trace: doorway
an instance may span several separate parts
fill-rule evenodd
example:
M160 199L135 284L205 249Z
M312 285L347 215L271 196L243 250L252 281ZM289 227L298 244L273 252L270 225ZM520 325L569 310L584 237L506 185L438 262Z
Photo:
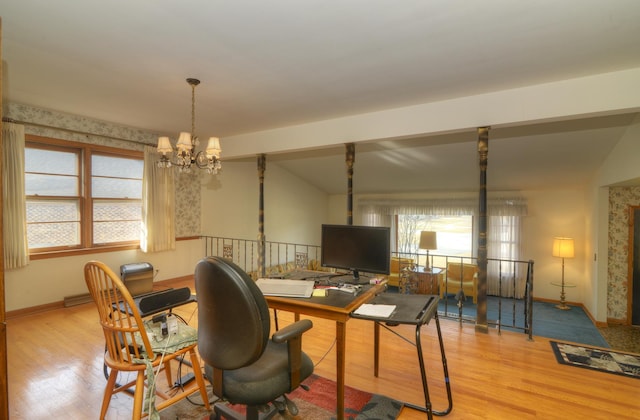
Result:
M640 326L640 206L630 206L629 217L629 269L627 319L633 325Z

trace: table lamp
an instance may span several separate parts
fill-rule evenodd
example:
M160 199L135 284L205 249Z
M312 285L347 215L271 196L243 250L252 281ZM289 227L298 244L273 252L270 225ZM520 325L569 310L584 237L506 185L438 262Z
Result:
M430 267L429 256L429 250L433 250L437 249L437 236L436 232L432 231L422 231L420 237L419 248L426 250L427 254L426 261L425 270L428 271Z
M574 258L574 239L565 237L555 237L553 243L552 255L555 257L559 257L562 258L562 267L561 290L561 295L560 304L556 306L559 309L565 310L569 310L571 308L566 304L565 297L564 264L565 258Z

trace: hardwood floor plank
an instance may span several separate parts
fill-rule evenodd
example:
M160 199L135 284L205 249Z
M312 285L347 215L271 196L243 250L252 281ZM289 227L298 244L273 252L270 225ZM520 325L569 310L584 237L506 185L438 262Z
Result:
M539 337L530 342L524 334L503 331L500 336L494 329L487 334L477 333L473 325L441 320L454 407L447 419L553 419L557 418L626 419L640 419L640 380L558 364L547 339ZM69 418L96 418L106 382L102 370L103 338L93 303L11 318L7 321L10 413L12 419ZM424 405L416 348L388 331L382 330L380 371L378 379L373 376L373 323L355 319L347 322L346 369L346 382L349 386L419 405ZM335 381L335 323L311 317L315 325L303 338L304 349L316 364L315 373ZM422 343L428 375L429 390L434 409L441 411L447 404L442 367L434 322L422 329ZM119 395L111 402L108 419L127 418L130 414L132 399ZM195 326L197 305L191 303L175 311ZM405 407L399 418L403 420L424 419L426 414ZM415 327L402 325L392 328L412 341L415 337ZM283 326L293 321L293 314L278 312L279 326Z

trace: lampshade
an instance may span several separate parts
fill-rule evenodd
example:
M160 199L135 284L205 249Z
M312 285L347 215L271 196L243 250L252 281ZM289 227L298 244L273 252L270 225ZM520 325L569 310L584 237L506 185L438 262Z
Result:
M206 150L206 155L209 159L210 158L214 156L217 158L220 158L220 154L221 150L219 142L219 138L215 137L210 137L208 141L208 144Z
M432 231L422 231L420 237L419 249L433 250L437 249L437 237L436 232Z
M164 154L173 152L172 151L172 146L171 146L169 137L160 137L158 140L157 152Z
M574 258L574 239L565 237L555 237L553 243L552 255L555 257L570 258Z
M192 148L191 134L187 132L181 132L179 136L178 141L175 147L179 150L191 150Z

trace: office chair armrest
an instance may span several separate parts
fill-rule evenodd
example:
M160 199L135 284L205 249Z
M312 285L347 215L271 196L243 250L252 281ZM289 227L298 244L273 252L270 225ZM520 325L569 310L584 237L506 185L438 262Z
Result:
M288 341L293 338L301 336L305 332L312 328L313 325L311 321L307 319L303 319L285 327L279 330L273 334L272 338L275 343L280 343Z

